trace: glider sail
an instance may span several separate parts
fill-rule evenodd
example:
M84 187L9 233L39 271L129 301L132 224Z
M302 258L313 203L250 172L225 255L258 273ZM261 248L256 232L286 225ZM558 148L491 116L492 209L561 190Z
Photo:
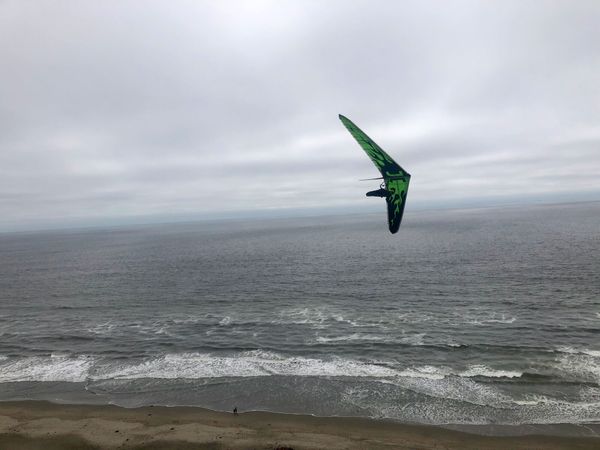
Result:
M396 233L400 226L402 220L410 178L410 174L399 165L380 147L351 121L342 115L339 115L340 120L367 154L382 175L385 185L385 189L381 195L378 190L367 194L373 196L381 196L385 195L387 204L389 229L391 233Z

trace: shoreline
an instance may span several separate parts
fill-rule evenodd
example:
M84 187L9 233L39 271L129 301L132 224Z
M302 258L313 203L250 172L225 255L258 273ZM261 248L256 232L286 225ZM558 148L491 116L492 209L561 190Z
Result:
M0 402L0 448L34 449L93 448L110 449L114 448L149 449L167 448L246 449L256 448L331 449L432 449L441 447L449 449L526 449L533 448L556 449L600 449L600 424L488 425L453 425L437 426L399 423L389 420L352 417L328 417L255 411L243 412L238 415L195 407L148 406L136 408L127 408L111 405L61 404L30 400L22 401Z

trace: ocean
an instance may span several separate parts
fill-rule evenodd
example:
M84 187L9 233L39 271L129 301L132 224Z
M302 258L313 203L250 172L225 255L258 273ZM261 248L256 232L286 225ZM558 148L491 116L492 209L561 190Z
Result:
M130 407L145 405L189 405L221 410L262 410L332 416L362 416L429 424L600 423L600 202L461 210L407 211L398 235L388 233L384 209L380 214L261 220L240 220L57 231L0 234L0 400L44 399L56 402L114 404Z

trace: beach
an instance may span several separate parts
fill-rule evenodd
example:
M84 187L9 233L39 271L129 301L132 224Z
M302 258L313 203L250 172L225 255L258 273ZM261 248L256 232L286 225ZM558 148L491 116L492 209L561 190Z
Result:
M494 436L457 431L435 426L401 424L390 421L357 418L321 417L260 412L242 412L236 416L231 413L213 411L195 407L166 407L152 406L137 408L125 408L108 405L64 405L36 401L0 402L0 449L109 449L120 448L143 449L273 449L281 448L304 449L566 449L596 449L600 447L600 430L597 425L584 427L553 425L523 431L522 427L512 427L513 435ZM579 431L589 436L571 436Z
M81 449L84 441L100 447L141 446L164 440L237 448L478 448L600 448L600 442L579 439L599 434L600 414L600 326L597 221L600 203L481 210L437 211L409 214L403 239L390 240L373 217L332 217L246 222L198 223L0 235L0 410L3 438L0 448L51 448L51 443ZM240 416L210 411L231 411L237 405Z

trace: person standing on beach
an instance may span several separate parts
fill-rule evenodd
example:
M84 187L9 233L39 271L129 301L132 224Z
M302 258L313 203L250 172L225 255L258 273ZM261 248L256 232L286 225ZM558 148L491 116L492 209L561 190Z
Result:
M233 412L234 416L237 416L238 414L237 406L234 406Z

